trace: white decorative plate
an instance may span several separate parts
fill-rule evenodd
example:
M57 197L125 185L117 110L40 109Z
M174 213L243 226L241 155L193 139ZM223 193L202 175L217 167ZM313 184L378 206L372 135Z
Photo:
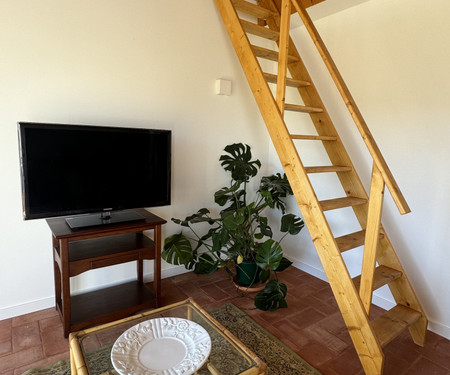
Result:
M211 350L211 340L209 335L203 327L196 323L189 320L178 318L158 318L142 322L125 331L114 343L111 353L111 360L114 367L120 375L189 375L201 368L208 358Z

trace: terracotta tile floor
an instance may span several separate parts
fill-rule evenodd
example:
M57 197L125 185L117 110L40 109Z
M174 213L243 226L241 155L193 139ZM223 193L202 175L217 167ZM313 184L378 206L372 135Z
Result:
M277 337L325 375L363 375L363 371L328 284L295 268L292 267L279 275L288 287L288 308L272 312L264 312L254 309L251 297L239 295L225 273L219 272L212 275L197 275L190 273L177 276L163 280L163 304L169 304L191 296L201 305L208 310L228 302L234 303L270 332ZM59 317L53 308L1 321L0 322L0 375L19 375L31 367L41 367L69 357L68 342L63 336L62 329ZM406 331L385 348L385 375L450 375L450 341L430 332L425 347L415 346ZM373 315L379 314L382 310L374 306Z

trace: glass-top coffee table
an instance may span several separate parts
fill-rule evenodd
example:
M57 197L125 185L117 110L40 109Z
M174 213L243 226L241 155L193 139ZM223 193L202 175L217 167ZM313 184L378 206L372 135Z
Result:
M70 334L69 340L70 346L71 371L73 375L110 375L132 373L146 375L154 375L176 374L178 371L165 372L161 369L153 369L149 368L145 372L139 369L116 372L111 362L111 353L113 345L120 336L127 330L133 334L134 327L145 327L149 325L148 320L152 319L152 323L158 321L172 321L176 318L186 319L200 325L209 335L211 339L211 351L203 365L195 374L202 375L266 375L266 365L253 353L195 302L192 298L187 300L106 324ZM131 350L138 352L140 348L136 347ZM114 360L117 367L117 356ZM161 353L162 356L168 353Z

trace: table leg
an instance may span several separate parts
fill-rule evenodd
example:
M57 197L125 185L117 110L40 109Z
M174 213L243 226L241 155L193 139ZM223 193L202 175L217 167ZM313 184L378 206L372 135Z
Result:
M161 304L161 226L157 225L154 230L155 255L154 264L154 289L156 296L156 304L158 308Z
M70 332L71 312L70 280L69 261L69 243L67 239L63 239L65 240L60 240L60 246L61 268L61 306L64 334L67 338Z

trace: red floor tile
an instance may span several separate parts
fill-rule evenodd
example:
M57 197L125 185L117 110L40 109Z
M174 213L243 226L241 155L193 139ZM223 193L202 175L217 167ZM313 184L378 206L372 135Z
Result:
M5 355L12 352L12 341L11 339L6 341L0 342L0 356Z
M12 335L11 331L12 325L12 319L6 319L1 321L0 322L0 342L11 340L11 335Z
M53 356L60 353L67 352L68 343L68 339L64 338L64 334L62 326L57 327L53 327L52 329L48 329L42 332L41 336L42 338L42 344L44 356Z
M421 357L411 365L408 369L407 374L410 375L449 375L449 370L435 363L424 357Z
M0 357L0 373L8 371L13 370L18 367L26 365L32 367L34 363L44 358L41 346L36 346L31 348L27 349L8 355Z
M38 321L34 321L18 326L12 327L12 344L13 352L19 352L22 350L41 345L41 341Z

